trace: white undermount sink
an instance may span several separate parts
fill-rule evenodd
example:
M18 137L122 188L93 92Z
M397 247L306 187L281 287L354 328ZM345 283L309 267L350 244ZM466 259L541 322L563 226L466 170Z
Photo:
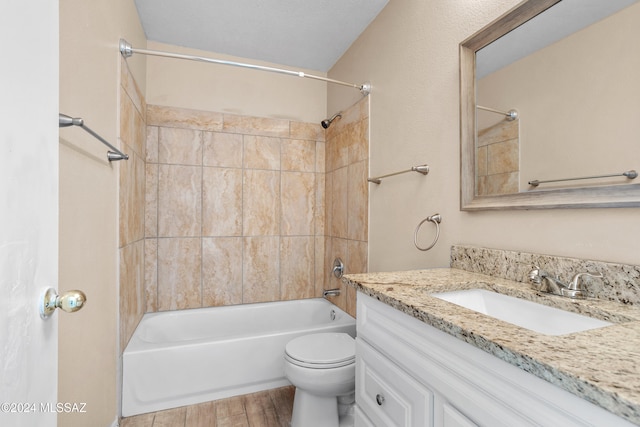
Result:
M430 294L435 297L469 309L504 321L545 335L563 335L612 325L612 323L518 298L482 289L465 290Z

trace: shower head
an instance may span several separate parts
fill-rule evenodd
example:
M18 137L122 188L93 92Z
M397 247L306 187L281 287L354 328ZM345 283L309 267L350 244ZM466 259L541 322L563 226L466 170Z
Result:
M326 119L321 122L321 124L324 129L327 129L335 119L339 117L340 118L342 117L341 113L337 113L330 118L331 119Z

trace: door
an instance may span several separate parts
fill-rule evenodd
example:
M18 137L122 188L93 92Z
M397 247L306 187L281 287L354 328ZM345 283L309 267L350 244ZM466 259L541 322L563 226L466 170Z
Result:
M0 3L0 37L4 40L0 73L0 426L46 426L56 426L57 380L57 313L45 321L39 315L38 300L47 287L57 288L58 250L58 0L34 0L30 1L4 1Z

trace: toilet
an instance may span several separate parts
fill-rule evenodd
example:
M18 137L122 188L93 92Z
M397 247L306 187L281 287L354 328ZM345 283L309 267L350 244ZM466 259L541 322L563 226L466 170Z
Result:
M345 333L321 333L302 336L289 341L285 348L284 369L287 379L296 387L294 399L291 427L344 427L353 426L353 407L355 387L355 339Z

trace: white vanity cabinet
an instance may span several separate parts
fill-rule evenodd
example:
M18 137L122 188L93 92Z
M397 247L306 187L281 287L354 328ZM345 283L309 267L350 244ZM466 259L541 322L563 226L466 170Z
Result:
M357 302L356 393L356 427L384 427L388 426L417 427L460 427L483 426L491 427L550 426L556 427L585 426L633 426L629 422L597 406L404 313L362 293L358 293Z

